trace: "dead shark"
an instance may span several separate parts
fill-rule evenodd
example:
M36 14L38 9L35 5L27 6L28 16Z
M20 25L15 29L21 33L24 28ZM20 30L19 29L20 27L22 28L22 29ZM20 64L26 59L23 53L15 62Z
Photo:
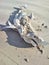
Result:
M1 30L11 28L12 29L16 29L19 33L20 35L24 40L26 42L33 45L33 46L38 48L41 53L44 51L40 49L39 44L40 42L44 42L46 41L42 38L38 36L37 35L35 29L32 27L30 21L31 23L31 21L34 17L34 16L31 12L30 15L27 15L26 11L25 13L25 9L28 9L26 8L28 7L24 6L22 7L21 7L17 14L15 16L13 21L13 25L9 20L8 22L8 26L1 27Z

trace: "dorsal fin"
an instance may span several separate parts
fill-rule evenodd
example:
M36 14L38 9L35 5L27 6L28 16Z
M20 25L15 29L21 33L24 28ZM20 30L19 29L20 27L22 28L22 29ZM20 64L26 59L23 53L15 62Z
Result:
M33 13L32 13L28 16L30 19L34 19L35 18Z

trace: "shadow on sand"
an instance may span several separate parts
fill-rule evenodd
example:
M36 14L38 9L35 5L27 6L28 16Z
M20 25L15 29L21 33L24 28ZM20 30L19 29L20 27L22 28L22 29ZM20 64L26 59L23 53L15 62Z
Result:
M18 32L11 29L5 29L1 31L5 31L5 32L7 35L7 40L8 44L9 44L16 47L23 48L29 48L34 46L31 45L26 43L21 37ZM13 12L12 13L10 16L8 20L13 24L13 20L15 16L15 15L20 9L15 7L13 8L17 10ZM0 25L0 27L3 27L5 25ZM5 24L8 25L8 23Z

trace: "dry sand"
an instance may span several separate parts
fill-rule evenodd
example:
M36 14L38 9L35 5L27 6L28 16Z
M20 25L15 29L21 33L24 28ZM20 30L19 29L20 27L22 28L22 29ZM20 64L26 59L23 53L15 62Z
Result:
M18 33L18 32L11 30L7 29L9 30L0 31L0 65L49 65L49 45L47 45L43 48L44 52L42 55L36 48L34 48L27 44L23 41ZM47 29L43 28L42 27L42 32L37 31L37 34L42 37L45 38L43 39L49 43L49 25L48 27L49 23L49 0L24 0L26 1L20 0L0 0L0 23L1 25L5 25L10 15L10 13L14 11L13 7L15 7L19 5L28 4L28 6L32 12L34 12L38 14L39 16L40 14L40 17L44 20L46 21L44 22L46 26L47 24L48 28ZM28 58L28 62L27 62L23 59ZM40 22L36 23L40 25L42 22L42 20L40 23L38 23ZM34 26L36 30L37 26L38 25Z

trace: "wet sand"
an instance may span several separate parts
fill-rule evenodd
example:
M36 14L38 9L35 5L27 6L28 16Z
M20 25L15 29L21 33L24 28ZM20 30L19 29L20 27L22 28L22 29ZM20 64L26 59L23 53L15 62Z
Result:
M46 45L43 49L42 47L43 51L43 54L40 53L37 49L38 48L34 48L30 45L26 44L23 40L23 38L22 40L18 32L14 31L10 29L7 30L1 31L0 32L0 65L49 65L49 45ZM44 37L42 38L49 43L49 5L49 0L24 0L26 1L20 0L22 1L18 0L11 0L13 1L9 0L3 0L5 1L1 0L0 3L0 25L5 25L7 21L9 18L10 14L14 11L16 10L12 7L20 6L18 5L28 4L28 6L30 9L30 11L35 12L37 15L38 13L38 17L39 15L41 19L42 18L44 21L45 25L47 25L48 27L48 28L46 28L42 27L42 31L37 31L37 35L42 36L40 37ZM36 29L39 24L40 26L43 22L43 21L39 22L36 22L36 23L32 24L35 28ZM30 60L27 62L23 59L27 58ZM37 23L36 27L35 25Z

